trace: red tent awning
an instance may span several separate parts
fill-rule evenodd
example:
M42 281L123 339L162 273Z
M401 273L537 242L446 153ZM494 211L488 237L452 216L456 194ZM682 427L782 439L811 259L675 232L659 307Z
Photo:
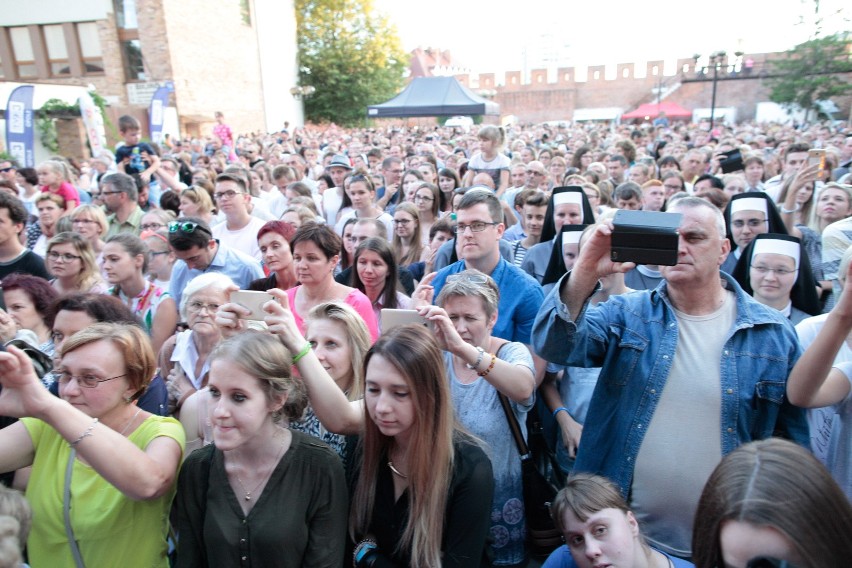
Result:
M657 117L662 110L669 119L692 119L692 112L683 108L675 103L667 101L663 101L658 104L656 102L643 104L636 109L621 116L622 120L641 119L652 119Z

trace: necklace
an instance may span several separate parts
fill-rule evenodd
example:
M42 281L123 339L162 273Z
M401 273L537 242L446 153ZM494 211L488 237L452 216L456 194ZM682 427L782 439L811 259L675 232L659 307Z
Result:
M251 491L247 490L238 474L236 474L237 480L244 493L244 497L245 501L251 501L252 497L252 493L256 492L264 483L266 483L275 469L283 454L286 443L286 436L282 441L281 447L277 456L272 466L266 474L261 480Z
M126 432L130 426L135 420L142 410L142 408L140 407L128 422L119 434L123 436Z
M393 462L389 460L387 463L391 471L396 475L404 479L408 479L408 475L402 473L394 467Z

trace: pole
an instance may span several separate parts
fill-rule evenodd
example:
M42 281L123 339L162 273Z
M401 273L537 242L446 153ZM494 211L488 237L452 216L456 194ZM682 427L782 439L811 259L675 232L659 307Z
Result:
M714 126L715 108L716 98L717 76L718 65L715 56L711 57L711 61L713 65L713 72L712 95L711 105L710 126L710 130L712 134L712 131Z

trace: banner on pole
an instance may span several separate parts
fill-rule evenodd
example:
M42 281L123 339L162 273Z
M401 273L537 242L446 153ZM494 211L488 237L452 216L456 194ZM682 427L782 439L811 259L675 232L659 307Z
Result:
M97 157L104 151L106 144L106 138L104 124L104 120L100 108L96 106L92 98L89 93L85 93L79 97L80 110L89 143L93 157Z
M6 109L6 139L8 153L13 156L21 167L35 167L34 148L33 94L35 88L31 85L24 85L16 88L9 96Z
M156 143L160 143L163 136L163 128L165 109L168 105L170 92L168 86L160 86L152 97L149 109L149 128L151 140Z

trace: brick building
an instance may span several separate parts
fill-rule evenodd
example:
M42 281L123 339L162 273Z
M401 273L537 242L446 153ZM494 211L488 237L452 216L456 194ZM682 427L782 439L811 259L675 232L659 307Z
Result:
M298 125L303 121L301 103L288 92L297 83L296 26L292 0L230 0L211 3L198 0L31 0L5 3L0 15L0 80L23 83L92 86L109 102L113 123L119 114L134 114L147 129L147 109L154 89L170 80L175 86L170 105L181 132L193 136L205 134L212 128L214 111L223 112L229 125L237 132L281 129L285 120Z

